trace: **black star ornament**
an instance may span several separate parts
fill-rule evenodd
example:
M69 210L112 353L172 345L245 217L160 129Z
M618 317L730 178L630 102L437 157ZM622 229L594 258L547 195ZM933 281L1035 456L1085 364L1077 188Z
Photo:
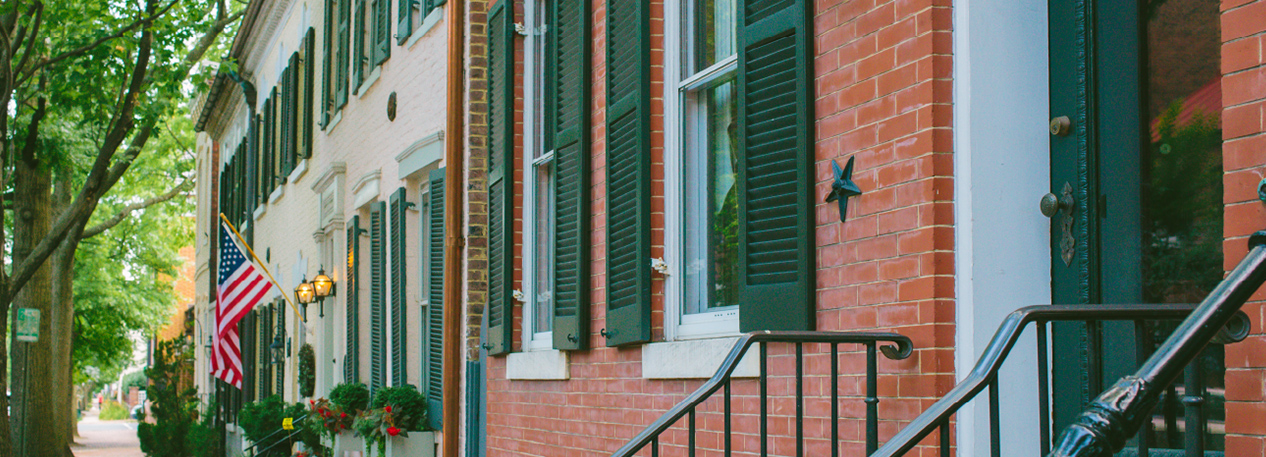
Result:
M838 201L839 207L839 214L841 222L846 222L848 201L849 198L862 195L860 188L853 182L852 177L855 157L850 157L846 165L842 170L836 161L832 160L831 163L834 174L834 179L831 192L825 198L826 202Z

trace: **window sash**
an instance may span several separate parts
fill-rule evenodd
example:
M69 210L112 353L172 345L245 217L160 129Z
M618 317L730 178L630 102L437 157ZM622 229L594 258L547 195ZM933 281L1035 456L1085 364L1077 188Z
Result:
M665 72L665 138L667 147L665 157L665 197L670 207L682 208L685 195L685 166L690 154L702 145L689 143L689 129L707 128L702 119L689 126L691 105L688 99L691 93L706 90L713 82L738 74L738 52L692 74L687 72L693 65L695 56L689 52L666 52L665 67L674 70ZM709 309L700 313L687 314L686 292L688 287L696 287L686 283L686 229L688 216L679 210L666 213L665 260L671 272L666 278L665 305L665 339L669 341L687 339L727 336L739 333L739 306L730 306ZM667 27L665 49L693 49L693 29L684 21L693 18L694 0L677 0L665 5Z
M554 151L548 148L547 94L551 75L545 74L548 51L548 35L546 2L539 0L529 0L524 3L524 24L528 25L524 42L525 79L524 86L524 124L526 155L529 161L528 168L523 175L523 279L521 291L524 296L522 324L523 346L525 350L552 349L552 330L538 331L536 320L539 294L543 292L536 287L540 279L538 275L538 265L543 261L551 267L549 271L552 276L552 254L535 242L542 237L538 230L538 217L548 219L550 247L555 235L552 213L541 214L538 204L540 183L538 178L541 167L553 167ZM553 278L548 279L551 296L554 291ZM549 183L550 194L553 194L553 183ZM555 176L551 169L550 180Z

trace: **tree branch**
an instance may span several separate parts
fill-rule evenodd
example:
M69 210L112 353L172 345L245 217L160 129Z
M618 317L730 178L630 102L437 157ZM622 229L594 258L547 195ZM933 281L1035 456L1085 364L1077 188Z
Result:
M186 178L178 185L164 193L136 203L130 204L126 206L112 217L94 226L85 229L80 239L86 239L100 234L112 228L128 218L133 212L144 209L157 204L165 202L191 189L193 184L193 179Z
M35 10L32 16L32 23L28 37L19 37L19 40L15 41L15 46L23 46L23 38L29 38L29 42L25 43L25 49L23 52L23 56L15 68L16 72L21 73L23 68L28 62L38 44L37 38L42 22L42 14L44 10L44 6L42 2L36 2L33 8Z
M17 67L17 72L22 75L15 86L19 86L27 80L34 72L43 67L55 64L68 59L80 56L108 41L119 38L137 28L150 23L170 11L180 0L173 0L153 15L147 15L112 33L87 44L48 59L43 60L26 70Z

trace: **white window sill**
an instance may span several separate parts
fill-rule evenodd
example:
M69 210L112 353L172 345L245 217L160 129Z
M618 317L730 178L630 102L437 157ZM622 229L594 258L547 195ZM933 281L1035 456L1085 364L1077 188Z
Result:
M356 94L358 98L363 98L371 87L381 78L381 65L377 65L361 84L357 90Z
M325 131L327 135L331 134L334 129L342 119L342 112L340 108L331 119L329 123L325 127Z
M406 42L405 47L411 50L414 44L431 29L443 19L445 6L440 6L433 9L421 22L417 30L413 31L411 36Z
M296 165L286 180L290 183L296 183L306 174L307 168L308 159L301 159Z
M266 212L266 205L261 204L253 211L252 215L252 219L258 221ZM245 230L244 226L241 230Z
M284 195L284 185L279 185L271 192L269 199L269 204L274 204L281 199Z
M649 379L705 379L714 376L738 338L732 337L645 344L642 348L642 377ZM753 345L739 362L731 376L736 378L747 378L759 376L759 346Z
M506 374L508 380L569 380L569 359L567 351L553 350L539 350L541 351L517 352L508 354L506 361Z

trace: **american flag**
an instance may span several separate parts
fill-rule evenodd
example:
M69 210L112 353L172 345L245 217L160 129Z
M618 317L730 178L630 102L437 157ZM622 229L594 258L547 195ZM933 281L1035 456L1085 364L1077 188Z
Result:
M260 269L253 261L248 260L234 238L233 232L225 222L221 221L216 319L216 329L212 354L212 371L216 377L240 389L242 377L241 350L237 324L249 311L267 295L273 286L271 282L261 274Z

